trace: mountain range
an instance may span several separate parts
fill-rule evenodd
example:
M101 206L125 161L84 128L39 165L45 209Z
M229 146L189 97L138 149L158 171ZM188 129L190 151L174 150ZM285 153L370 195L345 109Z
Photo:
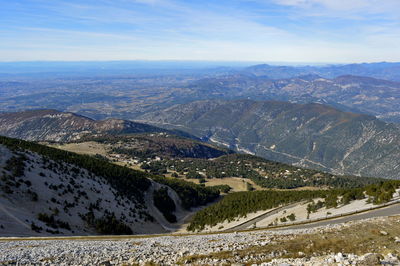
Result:
M325 105L315 103L309 104L297 104L286 102L242 100L225 101L213 100L207 100L178 105L157 112L149 113L140 117L140 122L150 123L162 127L182 130L208 141L242 152L257 155L272 160L336 173L391 178L399 178L397 169L400 161L400 130L397 126L379 120L372 116L341 111Z
M397 108L400 103L400 83L368 77L348 75L328 79L314 74L305 75L292 78L273 80L263 76L245 75L241 74L239 75L230 75L219 77L213 77L196 81L190 85L191 91L186 94L186 98L197 99L241 99L246 98L256 100L274 100L287 101L299 103L310 103L315 102L329 105L341 110L373 115L383 120L390 122L400 122L400 113Z
M220 68L210 71L194 70L190 73L160 73L155 70L150 74L142 75L136 72L131 75L125 74L117 76L97 75L91 74L87 76L63 78L59 76L46 75L46 78L30 78L19 76L0 79L0 112L12 112L39 109L55 109L80 114L95 119L115 118L133 120L146 113L161 110L174 105L201 100L223 100L242 99L287 101L299 103L310 103L314 102L326 104L341 110L373 115L387 122L400 122L400 113L396 108L400 103L399 91L400 91L399 63L384 63L316 66L292 66L260 65L238 68Z
M145 114L136 122L118 119L95 120L79 115L51 110L41 110L0 114L0 135L34 141L67 142L106 138L108 143L121 152L145 158L146 156L189 157L214 157L224 155L227 151L219 150L204 143L192 140L198 139L220 145L226 148L263 157L270 160L316 169L338 174L392 178L398 178L396 171L400 155L400 128L394 124L387 123L368 115L341 111L329 106L315 103L309 104L300 104L272 101L234 100L230 101L216 100L207 100L172 106L161 111ZM121 135L136 133L135 137L125 138ZM177 133L192 139L174 137ZM162 135L149 135L149 133L157 133ZM145 133L141 137L137 133Z
M364 76L387 80L400 81L400 63L396 62L378 62L376 63L344 64L339 64L315 66L308 65L304 66L293 66L275 65L261 64L248 67L242 70L241 73L252 74L258 76L263 76L275 79L283 79L306 75L319 75L326 78L333 78L344 75Z

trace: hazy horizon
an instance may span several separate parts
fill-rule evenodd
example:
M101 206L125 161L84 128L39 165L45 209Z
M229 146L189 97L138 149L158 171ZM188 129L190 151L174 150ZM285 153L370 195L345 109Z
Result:
M202 60L180 59L175 60L169 59L138 59L104 60L100 59L96 60L69 60L14 60L0 61L0 64L14 63L18 64L19 63L95 63L99 62L108 63L125 62L123 63L135 62L152 63L157 62L176 63L174 62L195 63L204 63L219 64L221 63L229 65L229 64L250 65L262 64L279 65L286 65L284 66L297 65L301 66L308 65L335 65L358 64L363 64L386 63L399 63L400 61L395 60L389 61L390 60L374 61L363 61L339 62L341 61L333 62L318 62L298 61L300 62L292 61L262 61L240 60L233 61L225 60Z

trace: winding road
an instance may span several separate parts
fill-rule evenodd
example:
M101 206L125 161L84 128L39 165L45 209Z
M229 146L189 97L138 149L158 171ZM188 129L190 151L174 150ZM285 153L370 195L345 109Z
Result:
M284 230L289 228L292 229L300 229L311 228L321 226L337 224L343 223L351 221L360 220L377 217L397 215L400 215L400 202L390 205L386 207L383 207L372 210L367 211L356 214L352 214L346 215L342 217L324 219L324 220L312 222L301 224L295 225L289 225L276 228L270 228L270 230ZM284 207L275 209L245 222L241 224L224 231L236 231L249 229L249 227L271 215L275 214L281 211L293 207L299 203L295 203ZM268 229L267 227L264 229Z
M353 221L361 220L371 218L386 216L400 215L400 202L392 205L385 207L357 214L326 220L313 222L305 224L295 225L282 228L278 228L274 230L280 230L289 228L292 229L300 229L311 228L315 227L322 226L337 224Z
M282 207L277 208L273 210L268 211L263 214L262 214L243 223L233 227L227 229L224 231L230 231L245 230L247 229L255 223L257 223L260 221L261 221L267 217L275 214L286 209L292 208L293 207L299 204L298 202L293 204L292 204Z
M395 215L400 215L400 202L395 203L395 204L384 207L378 208L376 209L348 215L344 214L344 217L334 217L318 221L295 225L290 225L284 226L277 228L269 228L275 230L283 230L288 228L293 229L301 229L327 225L344 223L346 222L360 220L377 217ZM258 224L257 223L272 215L295 206L300 203L295 203L290 205L272 210L267 212L236 226L227 229L224 231L237 231L249 229L254 223ZM268 230L268 227L264 228Z

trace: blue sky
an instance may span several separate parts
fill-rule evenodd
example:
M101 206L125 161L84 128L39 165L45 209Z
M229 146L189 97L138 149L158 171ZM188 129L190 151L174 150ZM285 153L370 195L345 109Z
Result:
M355 62L400 61L400 0L217 0L211 1L141 0L0 0L0 61L63 60L75 61L80 60L196 60L286 62Z

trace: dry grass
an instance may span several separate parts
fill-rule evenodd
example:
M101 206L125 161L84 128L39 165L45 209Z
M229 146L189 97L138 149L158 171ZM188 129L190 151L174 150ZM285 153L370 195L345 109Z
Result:
M207 182L205 184L206 187L210 186L223 185L228 185L232 188L231 192L247 191L247 183L250 183L255 189L256 190L266 190L260 186L256 184L252 180L244 178L234 177L227 177L225 178L218 178L206 179ZM199 184L199 180L197 179L186 179L184 180L192 182L198 184Z
M229 259L235 256L243 257L251 255L255 256L260 255L274 253L283 255L274 256L274 258L292 258L318 256L341 252L344 253L351 253L359 255L367 253L379 253L383 254L392 253L398 253L400 249L400 244L394 241L396 236L400 238L400 216L387 218L385 221L369 221L353 225L340 229L322 233L317 233L296 235L288 237L275 238L272 243L265 246L254 246L241 250L226 251L204 255L196 255L184 257L180 261L181 263L188 262L194 263L199 260L204 258L219 259ZM249 264L254 263L260 263L266 261L250 261ZM379 232L386 231L388 234L384 235Z
M46 263L50 263L54 261L56 259L53 257L47 257L40 259L41 262Z
M137 242L131 242L130 244L134 246L138 246L143 244L143 242L141 241Z
M90 142L72 143L65 144L59 145L49 145L49 146L60 149L80 154L91 155L97 155L97 154L101 155L110 159L118 159L116 158L111 158L109 157L109 153L110 147L107 145L92 141L88 141ZM143 171L144 170L140 168L140 164L133 164L127 165L127 163L122 161L116 161L112 163L114 163L121 166L126 166L135 170Z
M17 263L17 261L15 260L10 260L8 261L0 261L0 265L16 265Z
M96 142L90 141L91 142L72 143L60 145L48 145L59 149L60 149L81 154L94 155L99 154L105 156L107 155L107 153L105 145Z
M121 266L138 266L143 264L136 263L130 264L132 263L122 263ZM157 266L160 265L153 262L147 262L143 265L146 266Z
M283 189L273 188L270 190L285 191L295 191L312 190L328 190L332 188L325 186L314 187L310 186L303 186L305 187L300 187L288 189Z

